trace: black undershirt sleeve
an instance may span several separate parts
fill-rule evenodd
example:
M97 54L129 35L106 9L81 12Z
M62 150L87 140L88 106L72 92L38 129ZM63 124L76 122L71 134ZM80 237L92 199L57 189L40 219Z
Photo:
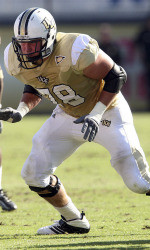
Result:
M29 85L25 85L23 93L31 93L41 98L42 100L42 96L36 89Z

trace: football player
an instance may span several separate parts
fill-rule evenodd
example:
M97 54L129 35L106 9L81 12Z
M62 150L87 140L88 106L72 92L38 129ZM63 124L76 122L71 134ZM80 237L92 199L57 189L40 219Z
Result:
M16 204L9 199L6 192L3 191L2 186L2 154L0 149L0 205L4 211L12 211L16 209L17 209L17 208ZM0 108L2 107L1 103L3 90L3 72L1 68L1 65L0 67ZM0 120L0 133L2 133L2 123ZM1 36L0 38L0 45L1 43Z
M0 110L0 119L13 123L18 122L31 110L40 103L43 95L57 105L49 119L43 125L33 138L33 143L31 152L26 160L22 169L22 176L29 188L50 203L61 214L61 219L53 225L40 228L37 233L40 234L88 233L90 229L90 225L84 213L79 211L67 194L63 185L59 179L54 173L57 167L78 148L86 142L94 142L99 144L106 148L110 153L112 166L118 172L129 189L136 193L149 194L150 186L150 179L149 168L135 130L132 115L129 107L121 92L121 88L126 82L127 77L124 69L118 65L106 54L100 49L96 41L86 34L57 32L54 19L48 11L41 8L30 8L19 15L16 20L14 26L14 36L11 43L6 47L4 55L6 69L10 75L18 79L25 84L23 94L17 109L9 108Z

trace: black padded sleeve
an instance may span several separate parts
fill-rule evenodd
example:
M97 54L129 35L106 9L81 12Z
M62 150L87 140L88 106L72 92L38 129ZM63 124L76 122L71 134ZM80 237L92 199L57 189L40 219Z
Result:
M42 96L36 89L29 85L25 85L23 93L31 93L41 98L42 100Z
M125 82L126 84L127 79L127 75L125 71L122 67L117 65L118 64L114 64L113 68L110 70L104 79L105 83L103 90L104 90L111 93L118 93L121 89L124 84Z

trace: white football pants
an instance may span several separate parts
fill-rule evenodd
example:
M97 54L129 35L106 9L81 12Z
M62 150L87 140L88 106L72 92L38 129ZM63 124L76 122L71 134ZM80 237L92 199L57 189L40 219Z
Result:
M111 156L111 164L116 170L119 173L127 187L134 192L139 193L145 193L150 190L150 176L148 163L146 161L145 156L139 142L133 123L132 115L129 107L123 96L121 94L117 106L105 112L102 118L102 121L94 142L100 144L108 150ZM76 119L73 117L68 115L57 106L53 112L52 116L47 120L33 138L33 146L31 152L24 165L21 173L23 178L28 185L36 187L45 187L49 185L50 175L54 173L55 169L79 147L86 142L83 138L83 133L81 133L82 124L76 124L72 122Z

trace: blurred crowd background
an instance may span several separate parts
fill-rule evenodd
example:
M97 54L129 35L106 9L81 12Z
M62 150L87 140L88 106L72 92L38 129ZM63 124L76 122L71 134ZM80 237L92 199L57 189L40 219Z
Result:
M100 47L118 63L124 67L128 75L128 80L122 91L131 106L132 111L150 111L150 0L69 0L0 0L0 34L2 42L0 49L0 62L1 66L4 71L4 91L2 103L3 107L10 106L16 108L24 87L23 84L8 75L4 67L3 52L8 43L10 43L13 35L13 25L16 18L21 12L31 7L41 7L46 9L52 13L56 21L58 31L65 32L71 32L84 33L89 35L97 40ZM33 112L41 112L45 113L49 112L53 107L48 101L43 101Z

